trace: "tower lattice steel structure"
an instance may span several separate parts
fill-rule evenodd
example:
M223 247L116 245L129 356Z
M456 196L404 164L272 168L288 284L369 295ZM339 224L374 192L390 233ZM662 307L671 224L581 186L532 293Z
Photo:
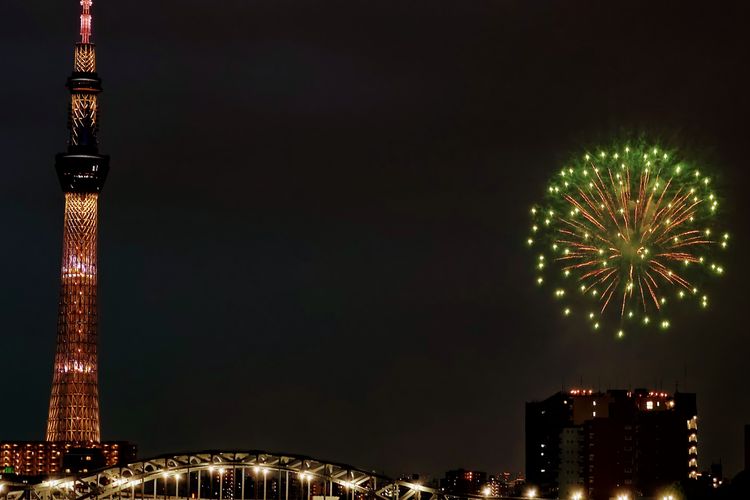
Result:
M98 96L102 89L96 70L95 46L91 41L92 16L90 11L93 0L81 0L81 17L80 42L75 45L74 68L66 83L71 95L68 126L70 132L67 152L56 155L56 169L65 197L63 244L56 353L46 436L47 441L67 442L80 447L100 443L97 341L97 222L99 194L104 184L109 167L109 157L98 153Z

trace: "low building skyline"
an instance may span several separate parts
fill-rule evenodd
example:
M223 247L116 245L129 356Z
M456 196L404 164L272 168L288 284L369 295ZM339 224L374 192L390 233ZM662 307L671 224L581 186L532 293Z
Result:
M13 474L26 477L39 477L58 476L92 470L84 464L88 462L96 463L96 467L122 465L134 461L137 456L137 445L126 441L106 441L89 448L77 448L74 443L66 442L34 441L0 441L0 468L8 474ZM77 466L73 460L67 466L65 461L68 454L75 456L84 456ZM85 456L91 457L86 461Z

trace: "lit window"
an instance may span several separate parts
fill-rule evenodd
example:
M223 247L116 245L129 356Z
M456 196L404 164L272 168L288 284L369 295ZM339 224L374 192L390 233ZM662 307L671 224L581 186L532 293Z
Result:
M653 403L653 401L647 401L646 406L648 410L652 410L654 406Z

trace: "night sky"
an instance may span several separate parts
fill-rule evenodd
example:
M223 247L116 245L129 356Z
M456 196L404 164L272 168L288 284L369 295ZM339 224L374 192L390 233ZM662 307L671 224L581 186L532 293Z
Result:
M546 397L564 386L679 388L698 392L702 468L721 458L729 474L740 470L742 424L750 422L747 263L748 165L748 11L746 2L395 0L159 1L98 0L94 6L94 30L103 81L101 149L112 156L112 169L102 197L100 243L100 365L103 438L137 441L142 455L209 448L254 448L302 453L392 473L438 473L455 467L523 471L523 402ZM675 318L669 332L633 332L624 342L561 319L549 293L534 286L533 255L524 247L531 205L542 197L546 180L574 151L624 135L640 133L678 149L718 175L724 197L725 221L733 236L726 276L714 285L710 311ZM3 215L0 350L2 401L0 439L43 439L55 342L63 198L54 170L54 154L65 149L67 89L78 20L77 1L5 0L0 7L3 58L0 211Z

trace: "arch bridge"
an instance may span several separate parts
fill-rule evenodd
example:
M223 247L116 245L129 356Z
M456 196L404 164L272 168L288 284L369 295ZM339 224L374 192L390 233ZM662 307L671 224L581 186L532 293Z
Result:
M35 485L19 485L7 492L7 500L179 500L184 499L207 500L355 500L449 500L457 497L414 482L395 480L373 471L368 471L347 465L299 455L270 453L263 451L206 451L160 456L128 464L57 479L51 479Z

